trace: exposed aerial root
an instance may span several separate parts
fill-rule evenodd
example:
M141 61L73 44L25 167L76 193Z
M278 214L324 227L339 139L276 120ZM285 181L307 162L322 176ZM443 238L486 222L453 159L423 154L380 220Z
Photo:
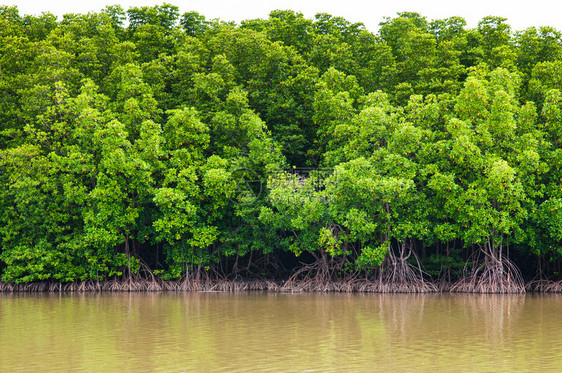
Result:
M391 251L388 253L377 280L367 283L362 291L367 291L379 293L433 293L439 291L438 287L431 282L424 279L422 271L419 265L417 267L407 262L413 251L406 250L402 244L399 257Z
M378 277L365 279L359 278L358 273L352 273L342 274L345 263L345 258L333 258L326 255L318 256L313 264L303 264L283 285L280 291L301 292L365 292L388 293L430 293L439 291L439 287L433 283L424 279L422 270L418 260L411 248L412 243L408 240L399 244L398 249L399 254L397 256L390 247L386 257L378 272ZM417 266L412 265L408 261L413 253Z
M545 290L545 292L556 293L561 293L562 291L562 281L554 281L550 283Z
M540 280L536 280L532 281L526 284L526 290L531 292L544 293L562 293L562 281L552 281L544 279Z
M216 274L190 275L178 280L164 281L145 271L143 275L99 281L90 280L67 283L55 281L45 281L21 284L0 282L0 292L62 292L73 293L96 292L161 292L165 291L178 292L233 292L256 291L289 292L347 292L398 293L428 293L449 291L459 293L523 293L527 291L547 293L562 293L562 281L550 281L543 278L524 284L520 271L507 257L494 256L489 252L479 251L485 255L483 260L477 257L470 260L474 265L466 270L464 275L460 280L453 284L444 281L432 282L425 279L421 266L407 260L414 254L405 244L401 244L397 254L390 249L382 265L375 274L360 277L358 272L348 272L342 271L346 258L333 258L329 256L318 256L313 264L304 264L285 281L264 278L248 279L237 278L227 279Z
M399 246L399 255L397 255L390 249L381 267L378 278L374 281L363 284L360 291L364 291L382 293L427 293L438 292L439 288L433 283L424 279L423 272L415 254L414 255L417 266L412 265L407 261L413 253L406 241Z
M507 257L495 256L489 252L485 252L486 257L483 263L476 262L471 271L464 276L452 286L451 292L474 293L501 293L505 294L520 293L525 293L525 285L521 274L519 270Z
M549 292L550 285L554 282L546 279L540 279L538 280L534 280L527 282L525 286L525 290L528 292L533 292L542 293Z
M280 291L287 292L332 292L353 291L349 284L353 277L349 275L347 279L338 279L338 276L342 270L345 264L345 258L329 256L324 250L317 255L311 251L311 255L316 259L313 263L309 264L301 263L301 267L293 273L285 283L281 286Z
M512 278L508 281L505 277L502 285L495 284L490 276L486 280L483 275L479 277L474 275L465 277L453 284L442 282L434 283L419 279L394 283L378 279L351 278L324 282L319 282L309 278L287 282L262 279L250 280L214 280L189 282L179 281L159 281L137 280L131 282L114 280L96 282L91 280L73 283L47 282L16 284L0 282L0 293L27 292L63 292L67 293L108 292L232 292L259 291L284 292L334 292L351 293L355 292L370 293L425 293L444 292L467 293L507 293L519 294L527 292L546 293L562 293L562 281L551 281L545 280L528 282L525 286L513 284Z

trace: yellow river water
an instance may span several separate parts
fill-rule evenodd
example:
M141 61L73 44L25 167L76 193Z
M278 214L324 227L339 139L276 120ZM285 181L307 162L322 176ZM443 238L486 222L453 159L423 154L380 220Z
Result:
M123 294L37 295L0 294L0 372L330 372L562 372L562 296L451 295L447 294L421 295L264 294L182 293L162 293Z

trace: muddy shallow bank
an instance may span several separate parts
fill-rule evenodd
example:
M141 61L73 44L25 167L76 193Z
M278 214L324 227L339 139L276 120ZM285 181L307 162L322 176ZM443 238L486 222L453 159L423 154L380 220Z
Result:
M144 292L179 291L232 292L255 291L284 292L329 292L352 293L442 293L446 292L463 293L495 293L514 294L527 292L540 293L562 293L562 281L551 281L546 280L526 282L524 289L508 288L491 288L460 286L456 283L436 282L425 281L421 284L390 284L377 281L360 279L325 282L321 283L309 280L295 281L269 280L265 279L251 280L208 280L200 281L186 280L166 281L157 279L149 280L141 280L137 279L132 281L120 280L96 281L87 281L64 283L53 281L48 281L20 284L0 282L0 292Z

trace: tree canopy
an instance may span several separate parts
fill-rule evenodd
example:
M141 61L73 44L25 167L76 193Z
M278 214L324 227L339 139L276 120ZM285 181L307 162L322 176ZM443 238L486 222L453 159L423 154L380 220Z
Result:
M514 31L502 17L485 17L472 29L460 16L430 21L418 13L404 12L382 21L376 34L341 17L320 13L311 19L290 10L273 10L267 19L246 20L240 24L213 19L167 4L129 8L109 6L97 13L35 16L21 15L16 7L0 6L0 277L4 283L101 281L111 279L157 278L202 281L217 279L281 279L290 284L308 284L310 289L336 290L326 284L357 281L375 291L432 291L440 288L460 291L515 292L546 288L562 278L560 267L562 252L562 34L551 26Z

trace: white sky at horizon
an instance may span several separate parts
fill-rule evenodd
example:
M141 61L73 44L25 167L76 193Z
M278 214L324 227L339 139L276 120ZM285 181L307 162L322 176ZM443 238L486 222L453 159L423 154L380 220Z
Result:
M246 19L267 18L270 11L277 9L288 9L301 12L308 18L312 18L316 13L324 12L336 16L341 16L352 22L362 22L371 32L377 32L379 23L386 17L394 17L397 12L408 11L418 12L429 20L458 16L465 18L469 27L476 27L479 20L486 16L500 16L508 19L513 31L522 30L532 26L551 26L562 31L562 3L550 0L521 1L513 0L486 0L459 1L429 0L425 1L415 0L365 1L351 0L343 1L325 0L321 1L291 0L262 0L206 0L176 1L138 0L134 1L124 0L100 0L78 1L65 0L49 2L38 0L0 0L0 5L17 5L21 15L27 14L38 15L44 12L50 12L60 17L67 13L77 13L98 12L108 5L120 4L125 10L133 6L160 5L165 2L178 6L181 13L194 10L202 14L208 19L218 18L222 20L239 22Z

